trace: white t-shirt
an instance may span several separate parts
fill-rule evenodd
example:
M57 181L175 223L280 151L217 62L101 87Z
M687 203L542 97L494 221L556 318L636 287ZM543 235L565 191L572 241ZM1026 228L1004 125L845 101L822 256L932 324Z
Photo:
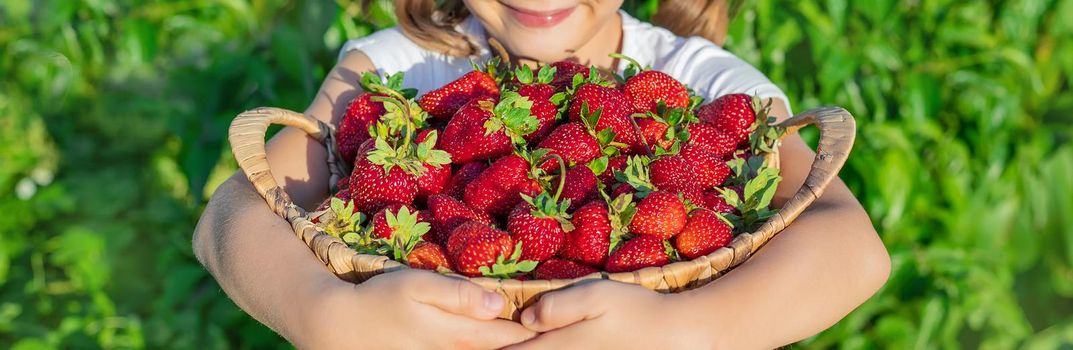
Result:
M785 102L788 112L790 107L785 94L758 70L729 52L701 37L680 37L665 29L636 19L621 10L623 31L621 53L655 69L666 73L694 89L697 94L708 101L725 94L744 93L765 98L778 98ZM424 49L406 37L400 29L395 27L382 30L365 37L347 41L341 49L340 60L348 51L359 50L367 55L380 74L404 72L404 87L414 88L423 93L444 85L471 70L470 57L455 57ZM459 25L458 30L473 37L476 43L486 44L486 33L476 18L469 17ZM491 57L488 47L481 47L479 57L471 58L479 62ZM628 64L620 60L620 73Z

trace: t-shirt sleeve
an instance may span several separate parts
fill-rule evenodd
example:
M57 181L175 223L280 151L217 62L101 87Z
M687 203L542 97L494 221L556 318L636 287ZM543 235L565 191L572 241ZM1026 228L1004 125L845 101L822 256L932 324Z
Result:
M737 93L743 93L757 96L761 98L777 98L785 103L788 112L792 113L788 99L784 92L774 84L762 73L751 65L707 40L697 37L691 37L672 56L665 66L669 74L676 77L693 88L698 95L704 97L707 102L723 95Z
M421 61L424 51L405 36L397 27L393 27L379 31L361 38L346 41L340 51L338 59L340 60L351 51L358 50L363 52L371 61L380 75L409 71L417 62Z

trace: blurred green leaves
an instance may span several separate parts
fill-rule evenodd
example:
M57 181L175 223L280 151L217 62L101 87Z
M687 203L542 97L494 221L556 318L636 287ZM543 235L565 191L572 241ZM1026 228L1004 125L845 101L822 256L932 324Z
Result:
M0 0L0 214L0 348L280 348L288 345L233 305L191 255L189 237L207 195L236 168L223 138L231 118L244 109L265 105L301 110L309 102L344 42L393 24L392 9L381 0L365 12L354 2L299 2L283 0L148 0L40 1ZM882 291L831 329L798 345L810 348L919 348L956 347L1053 349L1073 343L1073 121L1073 0L949 1L747 0L732 24L726 48L760 68L786 91L798 111L821 105L843 105L857 116L860 130L857 147L842 175L869 212L893 257L892 277ZM628 1L623 7L643 18L659 8L655 0Z

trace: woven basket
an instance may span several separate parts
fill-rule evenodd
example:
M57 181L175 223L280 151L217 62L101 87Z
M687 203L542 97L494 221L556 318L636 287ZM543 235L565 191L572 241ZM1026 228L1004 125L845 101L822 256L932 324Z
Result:
M693 260L677 262L660 267L651 267L631 272L617 273L600 272L572 280L503 280L491 278L468 278L473 282L504 295L509 302L500 318L517 320L521 309L533 303L542 293L570 286L583 280L604 279L641 285L653 290L672 293L699 287L721 276L747 260L762 246L791 223L808 206L821 195L846 161L855 137L855 123L852 115L842 108L828 107L808 111L783 121L779 125L792 130L811 124L818 126L820 133L816 156L804 184L778 212L754 232L739 234L728 246ZM298 237L306 243L331 272L347 282L359 283L376 275L410 267L383 256L360 254L338 239L325 233L311 222L312 214L295 205L273 177L266 158L265 137L269 124L282 124L303 130L327 148L329 166L332 176L330 183L335 184L340 177L349 175L346 171L347 165L337 160L334 148L334 127L308 116L279 108L257 108L238 115L232 123L229 132L229 139L234 155L243 171L274 212L287 220ZM778 164L776 155L773 164Z

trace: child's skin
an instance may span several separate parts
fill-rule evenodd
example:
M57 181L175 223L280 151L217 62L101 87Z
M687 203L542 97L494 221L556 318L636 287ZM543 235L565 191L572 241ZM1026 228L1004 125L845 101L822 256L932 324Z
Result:
M195 253L233 300L244 310L301 348L442 348L577 348L773 348L808 337L834 324L878 290L889 275L890 259L862 207L840 179L832 182L823 196L751 260L722 278L699 289L677 294L660 294L638 286L604 280L546 294L522 313L523 324L495 319L505 300L471 283L425 271L405 271L379 275L358 286L340 280L326 270L293 233L286 222L271 212L240 171L219 187L206 208L194 236ZM471 0L466 5L519 62L551 62L568 57L609 70L615 62L606 56L617 50L622 27L616 12L622 1L517 1ZM298 130L287 128L271 139L267 147L268 160L277 179L300 206L313 208L325 198L328 178L324 148ZM375 69L365 54L354 50L339 62L328 76L306 114L336 123L351 98L359 93L358 74ZM783 180L776 194L776 206L786 201L802 184L815 155L798 135L787 136L780 152ZM509 7L545 11L577 6L570 18L552 29L531 29L513 20ZM781 101L774 101L772 114L782 119L788 115ZM534 42L549 42L542 46L528 45ZM540 37L560 38L553 43Z

